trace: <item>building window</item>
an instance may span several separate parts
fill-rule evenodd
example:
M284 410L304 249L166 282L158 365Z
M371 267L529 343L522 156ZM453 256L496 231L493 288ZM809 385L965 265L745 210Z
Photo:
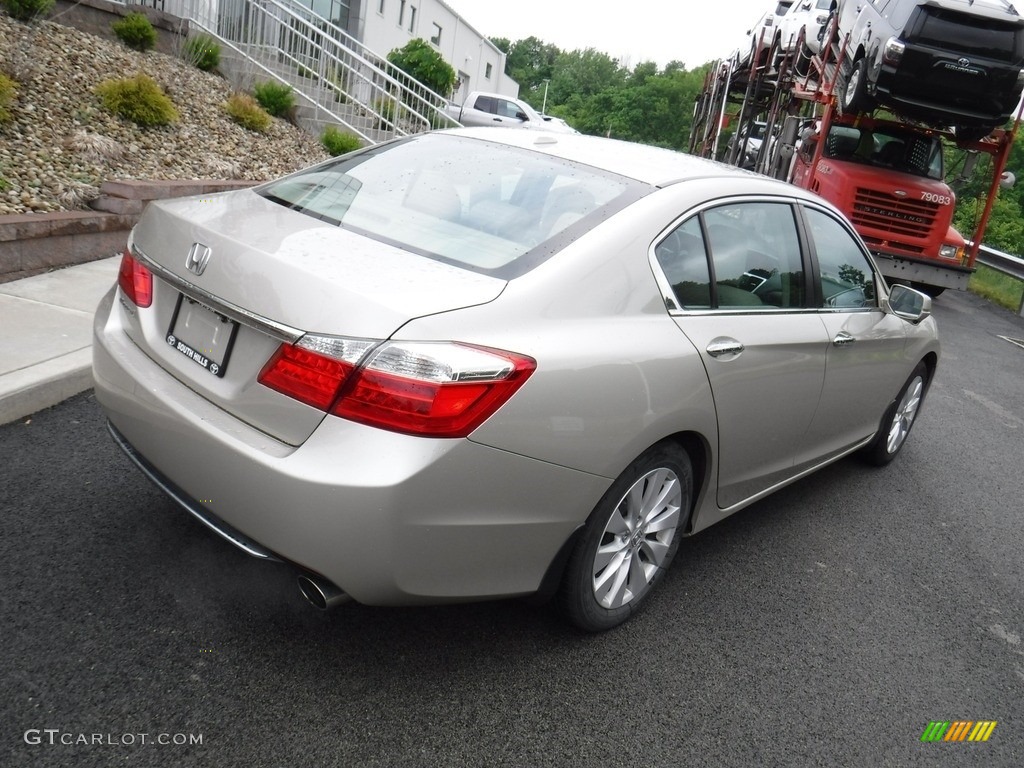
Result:
M402 26L404 22L406 4L406 0L399 0L399 8L398 25Z
M433 24L433 28L434 32L430 39L431 43L439 47L441 43L442 27L435 22Z
M414 32L417 10L415 6L410 6L410 17L408 29L410 33Z
M485 69L485 78L489 80L492 74L492 64L487 62Z

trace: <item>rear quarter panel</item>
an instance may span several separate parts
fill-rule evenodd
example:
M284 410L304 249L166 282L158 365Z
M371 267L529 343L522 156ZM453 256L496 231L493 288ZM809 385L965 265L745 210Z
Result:
M678 432L694 432L712 448L717 444L717 424L710 386L699 355L669 316L649 265L648 250L656 235L683 210L707 198L694 182L654 193L614 216L524 276L512 280L500 297L487 306L470 308L411 321L395 335L401 338L453 339L501 348L532 356L537 360L537 370L517 394L471 435L471 440L612 479L650 446Z

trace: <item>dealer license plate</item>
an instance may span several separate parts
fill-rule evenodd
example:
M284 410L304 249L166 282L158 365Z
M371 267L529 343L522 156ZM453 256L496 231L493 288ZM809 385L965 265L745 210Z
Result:
M181 353L198 365L218 377L223 378L239 324L192 299L180 294L166 339L167 344Z

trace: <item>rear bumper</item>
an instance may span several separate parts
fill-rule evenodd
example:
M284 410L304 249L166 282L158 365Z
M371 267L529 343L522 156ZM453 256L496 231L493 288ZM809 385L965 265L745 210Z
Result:
M989 94L982 90L960 91L944 86L941 80L929 79L922 74L913 78L903 75L884 65L880 70L875 87L876 96L880 101L893 107L910 117L934 122L938 117L951 123L966 125L1001 126L1014 116L1020 93L1010 98L1010 94Z
M464 440L438 440L399 435L328 416L301 447L288 446L241 422L168 375L130 340L121 327L121 309L110 293L101 304L94 323L94 372L97 396L119 441L145 473L208 527L256 556L282 559L329 579L360 603L390 605L453 601L519 595L535 592L561 546L584 520L612 481Z

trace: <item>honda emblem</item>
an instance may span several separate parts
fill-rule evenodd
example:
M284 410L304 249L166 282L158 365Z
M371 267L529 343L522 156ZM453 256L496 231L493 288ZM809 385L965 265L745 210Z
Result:
M198 242L193 243L186 259L186 268L197 276L202 275L209 261L211 254L211 249L207 246Z

